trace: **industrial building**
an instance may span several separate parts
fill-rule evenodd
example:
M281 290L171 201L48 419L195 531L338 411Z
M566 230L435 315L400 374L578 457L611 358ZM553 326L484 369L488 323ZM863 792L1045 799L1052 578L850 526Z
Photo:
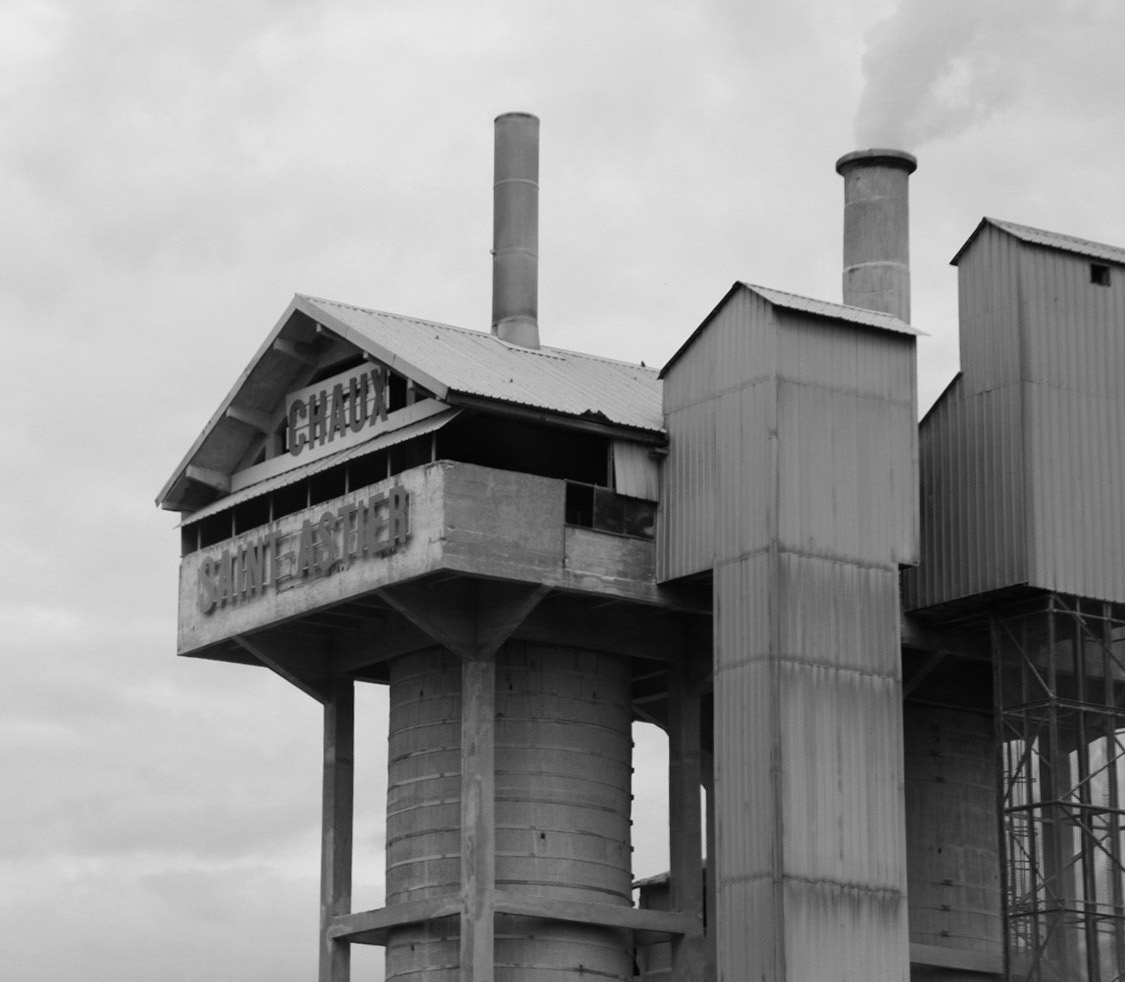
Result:
M900 150L857 151L836 162L844 181L843 304L736 282L660 371L540 344L537 295L538 119L518 112L496 119L492 331L472 330L296 295L160 493L157 504L183 514L178 653L270 667L325 706L320 982L347 982L351 944L384 945L388 979L415 982L938 980L1109 982L1125 978L1125 878L1121 783L1125 676L1125 251L986 217L958 251L962 369L919 425L909 290L908 180L916 160ZM351 909L355 683L389 685L385 907ZM632 721L657 722L669 735L669 874L636 884L630 864Z

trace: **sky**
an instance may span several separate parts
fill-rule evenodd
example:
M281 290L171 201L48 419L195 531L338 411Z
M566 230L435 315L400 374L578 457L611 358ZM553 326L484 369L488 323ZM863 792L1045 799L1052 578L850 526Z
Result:
M661 366L737 279L828 300L840 300L842 186L834 161L857 147L896 147L919 157L911 183L913 324L928 334L919 345L920 413L957 371L955 252L985 215L1125 246L1124 60L1125 8L1118 0L697 0L429 2L425 0L195 0L0 0L0 450L4 522L0 571L0 927L5 978L51 982L303 981L315 974L321 717L318 704L267 671L175 657L178 516L155 509L154 498L296 291L487 331L490 312L492 118L505 111L532 111L541 118L540 326L543 343ZM385 693L365 687L359 697L355 909L381 904ZM636 875L663 869L662 737L638 732ZM354 977L379 982L380 951L358 950Z

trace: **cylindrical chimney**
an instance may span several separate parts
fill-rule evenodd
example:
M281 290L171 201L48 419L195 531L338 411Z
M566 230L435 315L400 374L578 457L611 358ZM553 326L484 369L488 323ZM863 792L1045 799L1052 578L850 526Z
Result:
M535 349L540 347L537 317L538 295L538 154L539 118L529 113L506 113L495 119L494 206L492 333L507 342Z
M836 168L845 181L843 269L843 302L848 305L890 313L910 323L910 303L908 177L917 167L916 158L907 152L890 149L869 149L850 153L837 160Z

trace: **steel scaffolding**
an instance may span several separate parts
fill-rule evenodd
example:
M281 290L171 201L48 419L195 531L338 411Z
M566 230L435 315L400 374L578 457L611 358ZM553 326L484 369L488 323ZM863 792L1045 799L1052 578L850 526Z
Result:
M1058 594L1047 594L1018 610L992 618L995 694L1003 772L1000 806L1003 828L1008 978L1021 982L1118 982L1125 979L1125 830L1121 791L1125 772L1125 606Z

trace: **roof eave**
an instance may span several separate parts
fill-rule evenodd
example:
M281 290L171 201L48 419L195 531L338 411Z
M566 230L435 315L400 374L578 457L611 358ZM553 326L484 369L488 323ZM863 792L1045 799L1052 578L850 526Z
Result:
M477 394L448 390L447 397L443 400L451 406L493 413L534 422L581 431L616 439L625 439L663 447L667 442L667 432L662 428L637 427L590 415L574 414L495 399Z
M298 298L296 294L264 341L240 375L211 418L201 431L171 476L162 488L156 499L157 506L166 510L179 511L183 498L183 490L173 501L173 491L188 480L185 473L211 432L227 418L227 412L247 382L253 370L278 339L298 308Z

